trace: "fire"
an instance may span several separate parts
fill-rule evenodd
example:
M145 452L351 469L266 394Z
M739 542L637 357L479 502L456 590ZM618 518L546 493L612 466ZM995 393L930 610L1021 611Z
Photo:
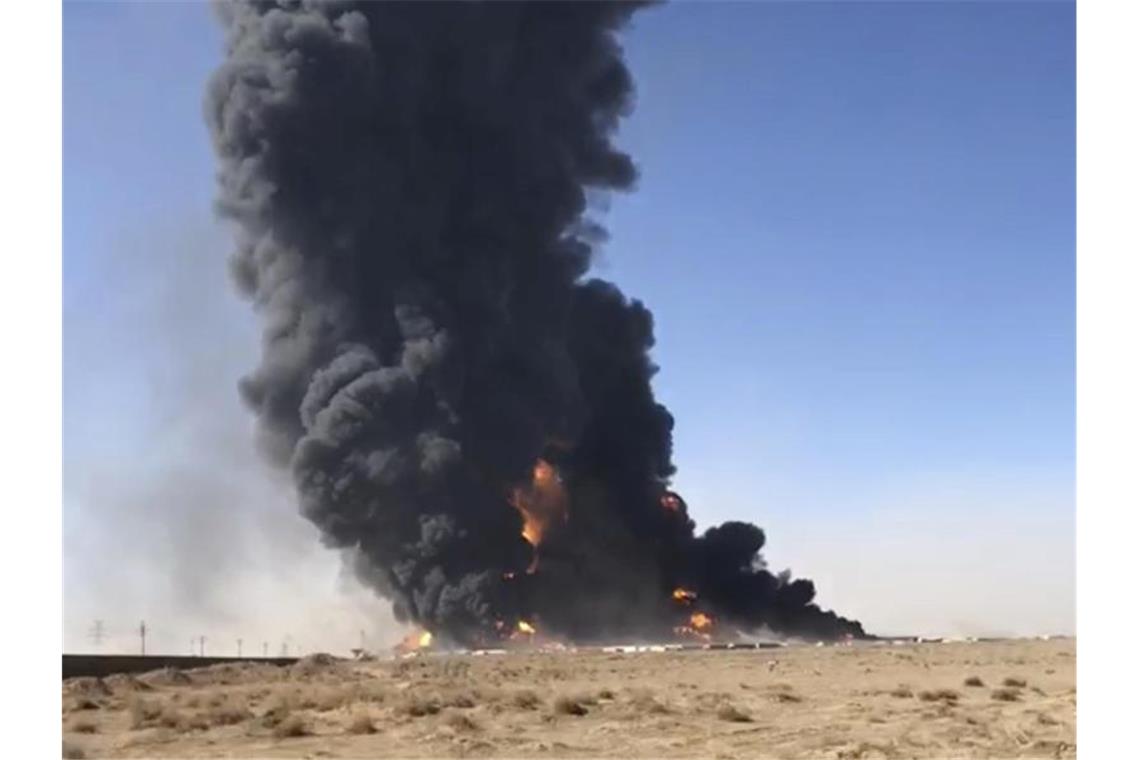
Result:
M661 506L668 511L676 513L680 511L681 506L681 502L678 496L671 492L665 492L660 499Z
M699 632L704 632L708 629L712 628L714 622L712 617L700 611L693 613L690 617L690 626L695 630Z
M672 596L674 600L683 604L691 604L697 597L697 593L691 590L681 587L673 589Z
M424 630L420 631L414 631L405 636L396 647L397 652L410 653L423 649L430 648L433 642L433 634L429 631Z
M534 465L531 484L514 488L509 499L511 506L518 510L523 519L523 526L521 534L527 542L537 549L552 526L557 520L566 521L568 517L568 499L556 469L545 460L539 459ZM537 568L538 557L536 553L527 572L532 574Z
M520 619L517 624L517 630L521 633L529 635L534 635L537 631L531 624L524 620Z

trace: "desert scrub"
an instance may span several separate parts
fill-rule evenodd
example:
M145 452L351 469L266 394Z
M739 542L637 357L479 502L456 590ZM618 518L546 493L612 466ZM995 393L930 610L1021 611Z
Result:
M1004 687L1017 688L1022 688L1026 687L1027 683L1025 679L1014 677L1008 677L1003 680L1002 684Z
M445 723L455 731L464 732L478 731L481 727L472 718L460 712L449 712L445 718Z
M897 698L910 698L914 696L912 690L909 688L904 686L900 686L890 691L890 696Z
M530 710L536 709L541 705L542 701L538 695L533 690L522 690L514 693L511 699L512 704L516 707L521 709Z
M82 719L76 721L71 724L69 730L74 733L85 734L93 734L97 732L97 727L95 723L91 721Z
M273 727L273 736L279 739L300 737L308 735L309 731L307 726L300 716L296 715L290 715Z
M949 689L939 689L935 690L929 690L920 692L918 696L920 700L930 702L942 701L943 702L955 702L961 697L956 691Z
M346 728L347 733L362 735L376 733L376 728L372 718L367 712L358 712L353 717Z
M970 676L964 680L964 685L968 687L984 687L984 682L980 677L976 676Z
M992 699L999 701L1012 702L1020 700L1020 690L1013 688L1001 688L999 689L995 689L991 694Z
M723 704L717 711L717 715L718 719L731 722L751 722L752 718L748 713L731 704Z
M567 696L560 696L555 701L553 707L556 714L579 716L585 716L588 712L587 708L575 699Z

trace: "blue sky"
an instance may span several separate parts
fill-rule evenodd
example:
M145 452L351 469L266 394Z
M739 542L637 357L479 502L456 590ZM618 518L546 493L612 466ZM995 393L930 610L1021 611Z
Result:
M1073 630L1074 310L1074 12L1072 3L850 3L678 3L641 13L625 41L639 99L619 138L643 170L637 192L614 198L606 222L612 234L595 270L653 308L657 325L658 393L676 415L677 483L701 524L742 516L767 528L770 563L816 579L823 603L864 619L869 628L957 633ZM109 599L111 577L163 577L169 554L135 551L130 535L163 530L166 498L141 498L129 488L163 476L217 434L245 441L249 423L232 394L236 378L255 361L254 321L224 284L225 233L212 223L213 161L201 110L203 81L220 57L220 36L205 4L70 3L64 18L65 636L74 649L93 616L207 615L177 602L176 584L138 583ZM312 599L336 594L335 569L299 520L284 545L304 554ZM228 560L262 599L276 598L257 575L276 572L283 550L270 546L255 561ZM287 495L250 484L248 494L220 515L291 511ZM256 628L246 597L212 599L221 629ZM222 432L185 425L186 407L235 420ZM181 392L199 405L171 405Z

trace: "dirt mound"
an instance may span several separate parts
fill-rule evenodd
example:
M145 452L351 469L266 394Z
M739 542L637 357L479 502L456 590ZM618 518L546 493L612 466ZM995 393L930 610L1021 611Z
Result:
M225 685L240 684L261 681L273 681L280 680L283 676L283 669L279 666L264 663L246 662L221 663L187 671L186 674L193 683L207 685Z
M125 674L114 674L103 679L106 685L110 688L113 693L119 694L145 692L154 690L152 686L141 681L133 675Z
M166 667L157 670L148 672L139 676L139 681L153 687L166 686L178 686L191 684L192 680L186 673L179 669L170 667Z
M332 678L339 680L352 677L352 670L345 661L325 653L316 653L302 658L289 667L289 674L291 678L302 680Z

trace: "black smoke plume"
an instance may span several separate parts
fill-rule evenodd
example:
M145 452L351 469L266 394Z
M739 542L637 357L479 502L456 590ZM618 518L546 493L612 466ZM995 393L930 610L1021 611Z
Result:
M816 607L812 582L769 574L759 556L765 534L752 524L732 521L696 537L683 501L669 491L673 417L652 395L653 315L608 282L587 278L594 247L605 233L590 214L606 191L630 189L637 175L632 161L610 139L631 105L633 88L617 36L638 6L626 3L328 2L282 0L220 6L228 54L209 85L206 109L220 163L220 212L237 223L238 246L231 262L236 282L265 320L261 364L240 384L267 453L293 473L303 514L321 529L326 543L349 553L359 577L394 604L395 613L457 643L487 642L525 618L547 632L580 641L670 633L686 613L671 596L677 586L695 591L699 609L741 631L764 626L781 633L830 638L863 633L859 625ZM536 547L522 535L527 504L544 524Z

